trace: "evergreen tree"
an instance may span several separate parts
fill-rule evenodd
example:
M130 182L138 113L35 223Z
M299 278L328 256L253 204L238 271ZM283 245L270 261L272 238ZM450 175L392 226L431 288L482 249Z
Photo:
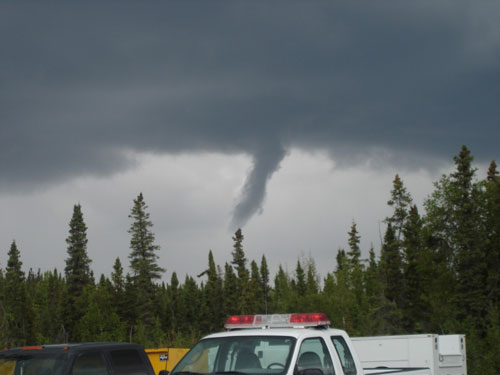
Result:
M363 327L363 335L375 335L383 332L383 326L382 322L383 318L382 313L382 307L385 301L383 294L382 286L379 268L373 246L369 249L369 256L368 265L364 274L364 285L368 307L366 314L367 318Z
M25 285L26 293L26 300L24 310L25 318L24 316L25 326L24 335L26 344L34 344L38 341L36 336L39 329L39 323L40 325L39 316L35 302L36 296L37 286L41 279L41 274L39 269L36 275L30 267L26 281Z
M249 285L249 273L246 264L247 260L243 248L243 243L244 237L240 228L238 229L232 238L234 242L232 254L233 258L232 263L236 269L236 272L238 280L237 284L238 304L239 313L246 314L251 308L251 302L249 299L250 286Z
M318 294L319 292L319 285L318 276L314 260L310 257L307 261L306 268L306 294L309 296L314 296Z
M180 331L182 322L182 315L184 312L182 300L180 294L180 287L178 279L176 272L172 272L171 279L167 291L169 302L169 316L170 336L171 334L170 340L175 341L177 333Z
M166 271L157 264L158 258L157 252L160 248L155 243L155 237L152 231L153 224L150 220L150 214L146 211L148 207L145 202L141 192L134 201L134 204L129 217L133 221L128 231L131 235L130 247L131 251L129 255L130 265L132 272L132 278L136 291L136 298L137 320L143 323L147 334L148 330L153 328L155 323L154 314L155 288L154 282L160 278L161 274Z
M354 265L359 264L360 260L361 252L359 244L360 244L360 237L358 232L356 223L353 221L350 231L348 233L349 237L348 242L350 250L346 253L349 258L351 263L352 264Z
M425 253L422 241L422 221L419 215L417 207L415 205L410 208L407 220L403 228L403 246L404 252L403 279L405 280L403 302L404 300L403 313L404 324L407 332L414 332L417 330L423 330L426 328L419 326L420 322L424 321L424 315L428 309L423 301L422 297L426 292L423 288L423 280L425 269L424 261Z
M119 294L123 293L125 285L124 283L123 268L121 264L119 257L117 257L114 264L113 269L113 273L112 271L111 278L112 282L115 293Z
M268 306L270 290L269 279L269 270L268 268L266 259L264 255L263 254L261 261L260 269L261 279L262 288L264 301L264 311L267 315L268 310Z
M223 304L222 281L218 273L212 252L210 249L208 259L208 269L203 274L207 274L207 281L203 290L204 312L204 318L201 322L201 327L203 332L212 332L220 330L223 326L224 320L224 316L221 307Z
M249 290L250 296L249 300L250 304L250 312L255 313L263 313L265 309L264 304L264 293L262 288L261 275L257 264L254 260L251 263L251 275L249 285Z
M237 274L239 280L243 280L245 276L248 272L246 265L247 260L243 248L243 243L244 237L242 233L241 229L238 229L232 238L234 242L232 254L233 258L232 263L236 268Z
M7 346L16 346L26 344L27 312L27 297L25 279L25 275L22 269L22 263L20 259L20 253L14 240L8 253L8 260L5 274L4 297L4 309L6 317L7 329Z
M128 320L126 314L123 313L127 309L125 293L125 279L123 273L123 268L120 259L117 257L113 266L113 270L111 274L111 283L112 287L110 292L111 298L119 316L122 322L127 322Z
M391 192L391 199L387 203L389 206L394 208L393 216L386 218L386 223L391 224L394 229L396 237L398 241L401 239L401 234L407 218L409 209L412 204L412 200L411 196L404 185L398 174L396 175L393 182L393 189Z
M44 274L42 279L37 286L37 305L39 306L40 326L38 344L63 343L69 341L64 329L64 311L63 302L66 284L62 277L55 268L53 272L49 271Z
M481 225L482 215L479 209L483 200L477 184L474 180L475 170L472 166L473 157L464 145L459 154L454 157L456 171L451 174L451 184L450 203L453 208L453 219L456 229L453 233L453 243L455 250L454 264L457 275L457 281L458 303L464 316L474 317L478 323L485 318L487 308L485 291L487 290L487 263L484 240L486 236Z
M487 175L487 179L484 183L485 197L484 203L485 207L485 231L486 233L485 244L487 265L488 271L486 297L487 295L487 304L500 307L500 178L495 161L492 161L489 167Z
M350 313L354 328L359 335L363 329L362 325L365 323L364 315L368 309L367 304L366 296L363 283L363 277L364 268L360 260L361 255L360 244L360 239L361 237L358 232L356 223L353 221L350 231L348 233L348 238L349 250L347 253L347 277L348 287L351 289L355 303L352 304Z
M231 265L225 262L225 269L223 286L224 306L225 316L237 314L239 313L238 302L239 304L238 281L237 277L234 273L233 269Z
M355 328L352 314L353 306L355 303L355 299L353 290L350 284L350 268L347 256L344 250L339 249L337 256L337 268L334 273L335 279L335 288L332 297L333 313L337 318L338 327L352 333Z
M272 309L273 313L286 313L290 311L292 297L291 283L288 276L280 265L274 281L274 287L272 297Z
M401 291L401 284L403 279L402 274L402 265L401 256L397 242L394 229L391 224L389 224L386 231L382 248L380 269L381 269L383 278L384 294L388 300L395 302L399 306L402 300Z
M201 294L197 284L193 278L187 275L186 276L185 281L181 289L181 295L183 310L181 317L180 327L182 333L187 336L193 338L199 337L200 333L200 321L202 317L200 315L202 305L201 302Z
M297 260L297 263L295 273L295 278L296 292L297 296L299 299L303 299L306 295L307 291L306 286L306 278L304 270L300 262L300 260Z
M85 289L84 293L88 294L87 299L89 302L85 309L81 320L77 323L76 328L78 332L78 336L83 341L114 341L118 342L126 340L126 325L120 319L117 308L113 303L113 286L111 282L102 275L98 285L90 285Z
M346 257L346 253L344 249L338 249L336 257L336 262L337 266L336 270L339 271L343 270L345 265Z
M88 302L83 297L83 291L87 286L93 282L90 266L91 261L87 253L87 227L84 220L80 204L73 206L73 214L69 224L69 235L66 240L68 257L66 260L65 274L67 287L67 301L65 317L66 328L69 333L72 340L78 341L78 337L74 335L73 329L82 316L81 312Z
M390 333L394 334L401 331L401 314L400 310L403 301L402 274L402 264L398 241L396 237L394 229L389 222L384 238L384 241L381 252L381 261L379 265L379 269L381 273L383 290L385 300L382 305L385 328L385 333Z

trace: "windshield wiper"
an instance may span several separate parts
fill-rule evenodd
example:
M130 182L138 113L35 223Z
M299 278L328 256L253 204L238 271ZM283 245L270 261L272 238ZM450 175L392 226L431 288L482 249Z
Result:
M229 375L233 374L240 375L248 375L248 373L239 371L218 371L211 374L220 375Z

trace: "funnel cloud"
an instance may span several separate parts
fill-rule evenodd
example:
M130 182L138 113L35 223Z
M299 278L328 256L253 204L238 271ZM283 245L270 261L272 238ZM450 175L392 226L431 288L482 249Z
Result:
M262 149L254 155L253 166L247 177L242 191L240 200L234 209L232 222L230 230L233 231L244 226L253 215L262 211L266 192L266 185L274 173L278 170L279 166L285 155L285 150L280 147L274 148L270 147L267 149Z

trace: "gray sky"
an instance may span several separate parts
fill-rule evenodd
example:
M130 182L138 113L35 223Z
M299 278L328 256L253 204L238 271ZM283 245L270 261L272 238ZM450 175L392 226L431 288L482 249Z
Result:
M80 202L89 231L89 249L95 272L108 274L117 255L127 265L129 213L134 198L143 191L161 250L161 264L171 272L195 274L204 268L211 248L219 265L230 259L232 233L242 225L248 258L259 260L264 253L272 265L284 264L293 270L298 257L313 257L323 275L334 266L335 252L344 245L352 219L358 223L365 252L373 242L378 247L381 220L388 214L386 204L394 175L399 172L419 205L464 143L471 149L480 166L499 156L500 76L500 1L351 2L242 2L238 1L141 3L133 2L106 2L31 4L1 3L0 8L0 242L0 266L4 267L11 240L17 239L25 266L44 269L64 266L67 231L73 205Z

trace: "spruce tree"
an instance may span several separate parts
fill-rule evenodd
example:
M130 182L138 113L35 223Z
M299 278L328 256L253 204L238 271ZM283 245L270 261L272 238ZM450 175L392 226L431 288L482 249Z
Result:
M349 236L348 241L349 246L350 250L346 253L353 265L358 264L359 264L360 260L361 252L359 244L360 244L360 236L357 230L357 226L355 222L353 221L350 231L348 233Z
M160 279L161 275L165 270L158 265L158 256L159 246L155 244L155 236L152 230L153 224L147 211L148 206L146 205L142 192L134 201L129 218L132 219L132 223L128 231L131 235L130 246L131 251L129 257L133 283L136 290L136 298L137 320L143 323L146 331L154 326L154 319L155 281Z
M266 259L264 255L263 254L261 261L260 269L261 279L262 288L263 292L264 304L264 311L267 315L268 310L269 296L270 292L269 277L269 271Z
M82 311L87 303L83 295L83 291L89 284L93 283L92 274L90 270L90 265L91 261L87 253L87 227L84 221L83 215L80 204L73 206L73 214L69 224L69 235L66 240L68 257L66 260L65 274L67 287L67 301L65 318L66 330L69 332L71 340L78 340L73 331L76 324L82 317Z
M344 269L345 268L346 258L346 253L344 249L339 248L337 252L336 259L336 271L340 271Z
M392 216L386 218L386 222L391 224L395 232L395 235L398 241L401 239L401 234L405 223L408 216L409 209L412 204L412 199L398 174L397 173L393 181L393 189L391 192L391 199L387 203L389 206L395 208Z
M299 298L303 298L306 294L307 290L306 289L306 277L305 272L300 262L300 260L297 260L297 263L295 271L295 278L296 292Z
M225 316L237 314L240 312L238 304L239 302L239 296L238 279L233 270L232 266L226 262L224 270L225 270L223 286L224 306Z
M287 313L291 311L292 303L292 292L291 283L289 277L280 264L280 266L274 280L274 285L272 297L272 309L273 313Z
M180 318L182 319L181 324L181 331L186 335L192 338L200 337L200 320L204 317L200 316L202 302L200 290L193 277L186 275L185 281L181 289L181 296L184 310Z
M232 239L234 240L232 255L233 258L232 263L235 267L238 278L241 281L245 279L248 275L248 271L246 265L247 260L243 248L243 243L244 237L240 228L235 233Z
M125 289L125 279L123 273L123 268L119 257L117 257L113 266L113 270L111 274L111 279L112 289L110 293L113 303L116 308L121 321L126 323L128 320L125 311L128 307L126 304Z
M232 263L236 270L238 280L237 284L238 304L239 313L244 314L248 313L251 308L249 279L250 279L249 271L246 267L247 260L243 248L243 243L244 237L240 228L235 233L232 239L234 241L232 254L233 258Z
M484 320L488 307L486 302L487 298L485 294L487 287L487 259L485 243L486 234L481 225L483 216L479 210L484 198L482 197L474 178L476 170L472 166L473 157L464 145L459 154L454 157L456 171L451 174L451 186L453 190L450 196L454 211L454 224L457 228L454 232L455 261L454 265L457 273L457 280L458 302L464 315L474 317L479 324L479 330L485 329L479 321Z
M373 246L372 246L369 251L368 265L364 274L364 283L368 309L367 308L365 323L363 327L363 335L374 335L383 333L382 323L383 317L381 308L384 304L384 299L380 274L379 269L379 264L378 264Z
M404 286L404 294L403 299L404 303L403 310L403 316L406 332L412 332L425 329L421 326L421 322L425 320L424 315L428 309L423 301L423 297L426 293L424 287L423 278L427 277L424 260L425 255L425 250L423 246L422 235L423 225L416 206L415 205L410 208L407 220L403 228L403 248L404 254L403 277L405 281Z
M170 283L167 288L167 292L169 303L169 324L170 330L171 340L176 340L176 334L180 331L182 322L182 314L184 313L182 300L180 294L180 286L178 278L176 272L173 272L171 276Z
M488 273L487 282L487 290L486 292L488 305L492 305L498 307L500 312L500 178L495 161L491 161L487 175L487 179L484 183L485 195L485 216L486 238L486 253Z
M8 253L8 260L5 274L4 297L4 303L3 307L6 314L7 326L7 346L14 346L26 344L27 312L26 313L27 297L25 279L25 275L22 269L22 263L20 259L20 253L14 240Z
M68 341L66 335L62 334L64 325L64 316L63 297L65 293L65 281L55 268L54 271L46 271L37 287L38 291L36 304L39 306L40 324L39 335L42 336L38 344L61 343Z
M363 274L364 268L360 259L361 255L360 244L360 239L361 237L358 232L356 223L353 220L348 236L349 251L347 253L347 278L348 286L351 290L355 303L351 304L351 309L350 313L354 328L356 329L356 333L361 334L362 326L365 320L363 314L368 308L366 305L366 296L363 283Z
M387 227L381 252L381 260L379 265L379 269L381 273L382 283L385 300L382 305L382 313L385 326L384 333L396 334L401 331L402 322L401 321L401 308L403 300L402 275L402 264L398 241L395 234L395 231L390 222Z
M265 308L264 305L264 295L262 287L260 271L256 262L252 260L250 268L251 270L251 274L249 284L249 290L250 296L249 300L250 306L249 312L255 314L259 313L263 313Z
M210 249L208 259L208 269L199 276L206 274L207 276L207 281L203 290L203 304L204 318L201 322L201 327L204 332L212 332L220 330L223 326L224 320L223 309L220 307L223 306L222 281L217 271L212 251Z

